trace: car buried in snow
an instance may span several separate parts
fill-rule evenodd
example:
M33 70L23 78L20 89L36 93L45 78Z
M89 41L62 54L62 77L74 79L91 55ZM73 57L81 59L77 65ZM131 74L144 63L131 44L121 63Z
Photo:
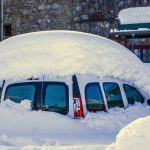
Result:
M136 103L136 102L145 103L149 97L146 91L140 88L148 82L144 80L141 86L137 80L137 78L143 77L145 69L141 61L124 47L110 40L97 36L84 33L67 31L47 31L43 32L38 32L25 34L13 37L3 41L0 45L0 51L4 53L0 57L4 65L0 65L1 73L0 80L1 78L1 101L8 99L14 102L19 103L24 100L31 100L32 110L39 110L56 112L61 114L70 116L76 118L83 118L87 112L94 112L107 111L111 108L116 107L125 108Z

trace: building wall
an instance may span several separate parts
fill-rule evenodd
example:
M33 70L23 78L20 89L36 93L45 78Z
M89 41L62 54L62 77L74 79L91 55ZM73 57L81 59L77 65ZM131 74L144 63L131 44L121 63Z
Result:
M110 29L117 27L117 21L116 19L120 10L124 8L139 6L150 6L150 0L4 0L4 25L11 25L11 34L14 35L35 31L44 30L52 30L56 29L69 30L74 30L87 32L96 34L108 37Z

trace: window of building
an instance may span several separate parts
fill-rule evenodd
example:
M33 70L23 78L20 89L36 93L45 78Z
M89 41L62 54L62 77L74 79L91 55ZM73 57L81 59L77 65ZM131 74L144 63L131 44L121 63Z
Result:
M105 106L101 90L99 84L100 83L88 83L85 88L85 95L87 110L91 112L92 111L94 112L99 111L103 111L107 110L105 108Z
M6 24L5 26L4 24L4 36L6 37L9 36L7 37L12 36L12 29L10 24Z
M44 83L46 84L45 86L45 90L44 94L45 93L43 104L43 108L45 108L45 110L56 112L62 113L63 114L67 114L69 110L69 95L68 86L64 83Z
M6 91L5 98L5 99L9 99L15 102L19 103L23 100L27 100L25 99L32 101L34 101L35 93L36 89L35 86L31 85L21 84L13 84L9 86L8 86Z
M139 102L143 103L144 101L144 99L141 93L135 88L129 85L125 84L123 84L123 86L128 102L128 104L132 104L132 106L135 102Z
M107 100L108 108L117 107L124 107L123 101L120 89L118 84L116 83L110 82L107 82L103 83L103 84L105 95Z

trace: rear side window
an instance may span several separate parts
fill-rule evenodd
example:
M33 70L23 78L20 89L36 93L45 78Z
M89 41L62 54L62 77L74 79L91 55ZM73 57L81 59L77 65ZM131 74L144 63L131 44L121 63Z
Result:
M90 83L86 85L85 90L85 95L87 110L90 111L96 112L97 111L103 111L107 110L105 108L105 106L101 90L99 84L100 83Z
M19 103L23 100L27 99L31 101L33 101L35 96L35 92L36 90L34 86L32 85L24 85L18 84L15 84L8 86L6 90L5 99L9 99L15 102Z
M129 85L125 84L123 84L123 86L128 102L128 104L134 104L135 102L139 102L143 103L144 101L144 99L141 93L135 88Z
M45 106L45 109L49 111L58 112L63 114L67 114L69 110L69 97L68 86L64 83L50 83L46 84L45 90L45 94L43 102L43 109Z
M107 100L108 108L117 107L124 107L123 102L123 101L120 89L118 84L116 83L110 82L107 82L103 83L103 86L105 94Z

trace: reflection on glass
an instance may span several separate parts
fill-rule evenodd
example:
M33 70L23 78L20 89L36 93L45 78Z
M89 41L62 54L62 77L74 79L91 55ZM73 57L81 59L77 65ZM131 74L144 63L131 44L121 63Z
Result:
M105 111L105 107L102 94L101 90L99 86L99 83L89 83L88 85L87 83L85 90L85 94L87 109L90 111L95 111L93 112L98 111Z
M123 105L123 101L120 90L119 85L117 83L109 82L105 82L104 84L103 82L104 92L105 90L105 95L107 100L108 106L108 108L117 107L124 107Z
M134 101L139 102L143 103L144 101L144 99L140 92L135 88L131 86L124 84L123 86L127 99L129 104L133 104L136 102Z
M68 94L66 87L67 86L61 85L51 84L47 86L46 91L45 97L44 100L44 104L45 108L51 111L57 112L61 112L62 110L62 114L64 112L65 114L68 110L68 100L69 102L68 98L67 94Z
M32 85L11 85L13 86L9 86L7 89L5 99L9 99L15 102L19 103L23 100L27 99L32 101L34 100L35 92L35 87Z

